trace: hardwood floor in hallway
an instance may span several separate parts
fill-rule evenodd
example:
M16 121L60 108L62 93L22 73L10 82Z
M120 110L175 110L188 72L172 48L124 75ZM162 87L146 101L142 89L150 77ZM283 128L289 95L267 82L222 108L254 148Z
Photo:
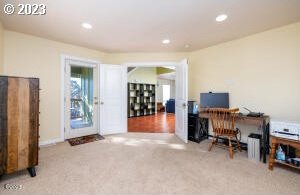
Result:
M174 133L175 131L175 114L171 113L159 112L156 115L144 116L129 118L128 119L128 132L135 132L154 133Z

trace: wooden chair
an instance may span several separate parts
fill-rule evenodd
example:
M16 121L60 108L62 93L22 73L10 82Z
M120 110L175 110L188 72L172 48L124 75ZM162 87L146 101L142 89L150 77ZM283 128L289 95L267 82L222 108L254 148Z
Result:
M162 102L157 102L157 111L160 112L165 112L165 105L164 107Z
M235 127L235 119L238 114L239 110L238 108L234 109L213 108L207 110L209 113L212 124L213 132L213 137L212 139L208 150L211 151L211 150L213 146L214 145L218 144L218 139L219 137L223 137L228 138L229 146L229 154L230 158L233 158L233 154L232 139L235 139L237 143L237 147L241 152L241 149L239 141L237 136L239 132Z

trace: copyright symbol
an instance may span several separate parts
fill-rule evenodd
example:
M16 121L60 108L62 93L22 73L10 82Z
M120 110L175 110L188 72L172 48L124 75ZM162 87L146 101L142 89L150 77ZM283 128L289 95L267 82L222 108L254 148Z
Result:
M6 4L4 7L4 12L9 15L13 14L15 9L13 5L11 4Z

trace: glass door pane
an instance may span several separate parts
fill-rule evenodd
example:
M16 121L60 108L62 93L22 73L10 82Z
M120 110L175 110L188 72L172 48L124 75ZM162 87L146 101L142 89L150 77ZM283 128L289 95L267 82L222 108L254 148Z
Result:
M71 66L70 89L70 104L71 102L70 111L70 125L71 129L85 128L93 126L93 112L94 108L93 99L94 95L93 86L93 68L85 67Z

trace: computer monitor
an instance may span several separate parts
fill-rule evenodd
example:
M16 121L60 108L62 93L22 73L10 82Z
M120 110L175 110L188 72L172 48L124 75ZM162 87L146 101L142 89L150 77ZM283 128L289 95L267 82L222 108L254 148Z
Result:
M200 93L200 108L229 108L229 93L213 93L209 92L211 93Z

